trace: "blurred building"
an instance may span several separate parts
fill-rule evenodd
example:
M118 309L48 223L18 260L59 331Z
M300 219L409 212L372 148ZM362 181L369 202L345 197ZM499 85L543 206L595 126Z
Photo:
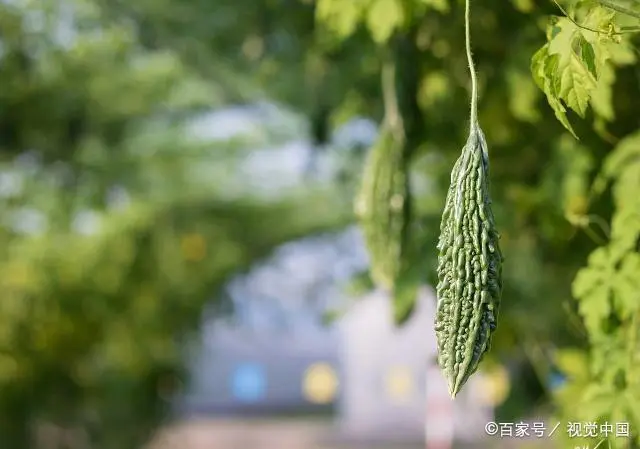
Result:
M331 411L337 392L337 386L328 399L318 400L304 388L305 378L313 374L313 368L328 366L337 373L332 376L338 378L337 333L329 331L324 335L305 335L296 337L283 333L254 332L245 327L234 327L220 323L210 333L201 353L197 356L192 367L192 384L190 393L185 399L186 409L191 412L219 415L254 415L284 413L290 414Z
M229 289L237 309L235 325L213 317L203 323L202 341L192 364L192 382L183 404L186 412L222 416L277 416L316 413L333 414L337 438L367 441L423 441L426 431L430 438L447 438L455 431L456 438L473 440L484 434L484 426L491 417L491 409L484 405L482 375L475 374L454 402L450 399L444 380L436 363L436 347L434 327L435 299L429 287L422 289L414 315L402 328L393 325L389 298L381 292L371 292L360 298L348 298L344 292L344 281L367 267L366 253L356 229L350 229L338 235L317 237L286 245L264 264L232 282ZM322 326L319 316L328 305L348 306L340 319L332 326Z
M426 432L431 438L447 440L450 433L458 439L472 441L483 435L485 424L492 418L492 409L484 403L482 376L477 373L453 402L449 396L446 384L436 363L436 341L434 328L435 299L430 289L424 288L420 291L415 313L401 329L392 322L393 315L389 298L384 293L374 292L354 305L340 323L340 340L338 356L342 371L342 386L338 409L341 431L347 438L383 440L422 440Z
M390 305L386 295L375 292L356 302L334 328L328 329L323 333L310 333L293 336L286 333L258 332L245 328L221 324L214 326L193 367L193 380L190 393L185 399L186 411L221 416L260 416L308 414L315 412L334 413L338 438L367 441L421 441L425 436L425 426L430 433L454 431L457 439L472 440L481 436L485 425L491 418L491 409L482 403L481 374L475 375L454 402L449 398L445 383L435 362L435 336L433 332L434 301L428 289L423 289L415 314L404 327L398 329L392 324Z
M246 274L233 279L228 286L228 292L233 302L235 323L230 324L215 316L205 317L202 327L202 337L193 361L191 387L183 405L189 411L204 411L217 414L239 414L322 412L332 411L339 393L338 382L340 366L337 353L339 342L337 328L322 325L322 311L345 302L342 285L356 273L366 268L367 258L357 229L351 228L338 234L311 237L282 246L269 259Z

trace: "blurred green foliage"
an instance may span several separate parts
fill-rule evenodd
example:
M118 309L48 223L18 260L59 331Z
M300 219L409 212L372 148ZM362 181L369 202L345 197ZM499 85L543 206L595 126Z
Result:
M640 308L640 200L640 141L638 137L638 103L628 101L639 94L638 36L640 32L640 13L637 2L584 1L554 2L556 17L548 18L548 11L531 3L512 1L507 7L490 2L473 2L472 41L479 67L482 94L480 121L489 141L494 202L506 261L503 309L492 356L526 356L546 394L543 403L556 399L554 412L563 420L630 425L630 438L581 434L585 442L619 448L639 447L640 441L640 386L637 375L638 347L637 327ZM365 0L348 4L334 0L318 0L316 14L326 32L343 41L358 39L361 31L369 35L369 46L394 53L401 80L395 93L404 100L448 89L449 97L419 102L419 110L408 100L403 110L409 141L432 146L417 154L439 153L456 158L463 139L459 136L456 152L451 131L465 132L467 124L458 101L463 101L463 95L453 96L455 85L466 86L462 26L451 26L461 19L460 2ZM550 393L549 377L557 368L569 376L576 368L561 362L567 345L580 346L581 376L571 377L558 393ZM415 69L405 68L407 37L414 48L414 64L423 64L417 84ZM438 229L432 223L426 237L430 249ZM447 74L438 78L434 57L441 60ZM439 120L449 112L457 115L448 128ZM417 252L414 262L424 261L426 256ZM437 142L440 135L449 137L449 142ZM395 302L406 308L403 295ZM424 211L426 218L434 213L433 209ZM426 236L416 232L419 243ZM440 190L448 183L441 178ZM422 123L440 125L432 129Z
M345 225L351 214L347 203L335 201L335 191L311 187L264 200L237 183L250 148L275 142L268 129L253 136L211 141L194 135L190 123L202 113L224 105L223 87L181 62L181 55L171 48L144 49L133 21L108 22L95 1L48 2L36 1L0 3L0 293L0 438L3 449L40 448L34 439L47 423L75 432L75 445L87 440L91 447L121 449L141 447L167 414L169 401L184 381L185 351L190 331L197 329L203 304L216 294L228 277L269 253L272 248L290 239Z
M310 118L309 136L320 149L333 128L358 114L380 121L384 115L379 73L384 55L393 54L397 73L396 92L412 153L412 187L415 214L412 225L411 279L433 281L436 237L450 169L467 135L468 77L464 45L462 2L450 0L218 0L174 0L127 2L119 0L24 1L0 3L0 152L2 196L0 200L0 318L0 440L7 449L31 448L32 423L43 421L83 430L96 448L135 449L161 421L168 392L174 390L182 373L184 339L197 323L201 307L228 277L290 238L342 225L351 220L343 192L305 190L272 201L256 198L233 177L252 142L196 140L185 124L198 113L233 103L268 99L283 103ZM493 206L506 262L504 299L491 362L519 360L535 372L541 392L528 406L553 404L563 418L605 419L634 420L636 344L638 249L638 102L640 95L637 18L585 1L561 1L574 20L607 33L581 30L551 2L477 0L473 2L472 34L481 92L479 117L490 147ZM569 376L569 385L558 394L550 392L547 377L555 365ZM621 397L618 408L603 400L577 411L577 401ZM637 0L620 0L616 4L637 10ZM404 301L397 320L403 321L411 307ZM603 391L586 388L602 379ZM629 378L620 386L620 370Z

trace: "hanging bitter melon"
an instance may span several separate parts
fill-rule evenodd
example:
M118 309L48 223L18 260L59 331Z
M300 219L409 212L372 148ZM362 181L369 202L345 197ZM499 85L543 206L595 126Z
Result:
M403 267L404 255L410 211L409 183L404 139L402 133L385 124L383 125L378 138L368 155L359 192L356 198L355 212L359 220L370 259L370 275L375 284L392 291Z
M488 164L487 147L483 131L477 126L472 126L467 142L454 166L451 176L451 184L447 195L441 223L441 233L437 248L439 252L438 262L437 307L435 328L438 347L438 361L449 384L450 393L453 398L476 369L483 356L490 348L491 336L496 327L502 286L502 257L498 242L499 236L495 227L488 187Z
M471 49L470 26L470 0L465 0L465 42L471 80L470 125L469 136L460 156L454 165L441 222L437 273L438 277L435 329L437 340L438 362L448 383L450 395L454 398L472 374L476 371L481 360L490 347L492 332L496 329L502 286L502 255L498 244L499 236L496 230L489 192L489 170L488 149L484 134L478 122L477 105L477 79Z

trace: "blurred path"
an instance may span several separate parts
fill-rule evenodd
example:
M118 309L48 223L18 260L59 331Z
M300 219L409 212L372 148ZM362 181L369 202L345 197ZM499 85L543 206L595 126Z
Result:
M370 444L336 443L336 432L331 422L318 420L280 419L265 420L199 419L175 425L167 429L152 443L148 449L349 449L353 448L382 449L424 449L423 445Z
M373 442L353 442L341 441L335 427L330 421L305 419L193 419L167 428L145 449L425 449L424 444L408 444ZM455 449L548 449L556 447L550 440L525 440L512 438L508 439L486 440L473 445L456 445Z

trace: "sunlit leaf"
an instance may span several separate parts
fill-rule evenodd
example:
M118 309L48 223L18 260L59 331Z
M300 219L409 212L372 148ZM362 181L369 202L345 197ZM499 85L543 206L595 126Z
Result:
M392 35L394 31L402 26L405 20L405 12L403 8L403 4L401 0L372 0L372 3L368 10L366 19L367 25L374 41L378 43L382 43L388 40Z

